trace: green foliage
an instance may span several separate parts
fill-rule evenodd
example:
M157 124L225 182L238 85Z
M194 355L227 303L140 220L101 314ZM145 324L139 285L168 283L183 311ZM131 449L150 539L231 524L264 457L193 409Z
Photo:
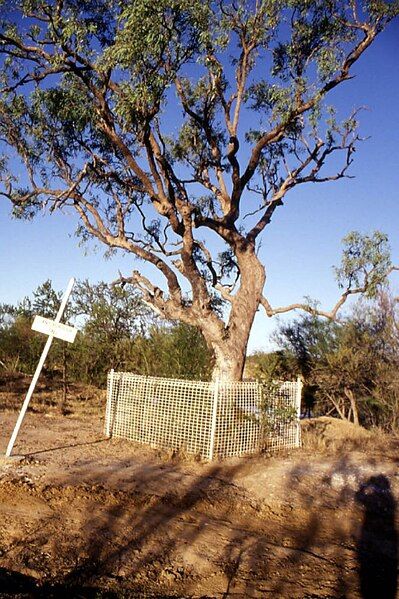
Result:
M38 182L47 183L54 177L74 179L80 164L96 155L112 162L119 177L126 166L103 130L104 119L110 122L134 155L143 154L142 138L150 125L156 128L163 125L163 111L169 103L175 103L174 95L169 92L179 76L186 104L200 119L194 118L187 112L178 123L170 147L183 170L188 162L194 169L215 166L209 140L216 140L220 148L228 143L224 122L225 107L221 100L221 92L232 93L242 62L242 51L250 49L246 62L244 99L248 107L261 112L259 122L252 129L264 131L268 123L286 122L290 132L297 126L297 141L308 125L323 118L323 112L317 104L309 113L309 122L290 121L291 112L300 99L305 101L319 92L320 84L339 74L349 44L356 44L360 35L360 30L349 25L348 6L340 1L263 0L255 4L242 0L233 4L194 0L153 1L143 0L127 3L116 0L85 0L79 3L71 0L58 5L51 2L23 0L16 7L4 2L0 27L3 60L0 64L0 85L4 90L0 102L0 132L9 145L18 151L22 161L34 164ZM364 3L363 17L381 30L398 12L398 2L373 2ZM15 185L11 196L16 204L15 216L31 216L44 204L34 194L26 198L28 189ZM86 190L91 202L98 198L94 188L106 195L112 189L97 178L94 169L86 174L86 180L92 184ZM99 99L106 88L106 110ZM270 53L273 59L269 74L265 74ZM18 45L28 44L29 51L18 50ZM229 170L226 161L222 169ZM119 185L115 177L112 185Z
M272 434L279 435L283 434L284 428L297 419L297 413L296 409L292 404L289 391L285 391L278 379L262 379L260 403L257 407L257 413L245 417L259 423L265 435Z
M197 329L183 323L177 323L170 325L158 325L151 327L147 334L137 339L135 345L130 368L136 372L152 376L161 376L169 378L179 378L197 380L209 380L211 375L212 358L202 335Z
M25 298L25 302L27 305L31 304L29 312L33 315L38 314L47 318L53 319L56 317L62 296L62 292L56 292L52 286L52 282L48 279L34 291L32 301L30 302L29 298ZM24 304L23 302L19 310L23 309ZM67 312L63 314L67 314Z
M316 399L316 414L332 413L342 418L359 422L367 426L380 426L388 430L397 429L398 425L399 389L397 374L399 363L398 306L394 299L385 291L379 293L375 299L359 301L345 320L339 325L313 317L302 317L286 325L281 325L277 338L285 354L294 359L305 378L305 392L309 392L311 403Z
M269 385L265 387L262 394L261 406L260 423L263 430L267 433L273 433L277 435L282 435L285 427L293 422L297 419L297 414L296 410L287 399L282 396L280 390L278 395L273 395L270 391Z
M268 384L274 380L291 380L297 377L299 371L295 360L289 352L281 350L272 352L256 352L248 357L246 361L246 374L247 378L259 380Z
M294 94L292 89L276 84L271 84L265 81L261 81L249 87L247 94L247 98L251 103L250 105L253 110L260 112L268 111L271 115L271 121L274 122L281 120L285 121L289 116L294 104Z
M73 295L73 309L75 316L84 316L83 330L92 337L101 339L111 343L118 338L132 338L138 333L143 331L151 316L149 311L141 300L138 293L131 286L107 285L106 283L90 284L87 279L76 284Z
M290 359L294 366L293 367L296 372L301 374L306 380L313 368L323 356L336 350L338 343L338 338L340 329L339 325L331 321L309 314L305 314L294 320L286 324L281 324L273 338L282 349L282 355L287 363Z
M387 235L379 231L375 231L372 235L363 235L358 232L353 231L343 239L344 247L343 255L340 267L335 269L338 282L341 288L350 289L354 287L362 287L367 297L371 298L375 297L381 286L385 281L390 268L392 266Z
M158 112L167 90L182 65L198 56L210 37L212 14L208 2L177 0L167 2L163 0L155 4L150 0L142 0L123 5L117 19L118 23L114 43L106 49L99 63L100 68L105 70L117 68L125 72L122 82L122 92L116 105L118 114L130 124L152 116Z
M195 328L182 324L161 325L155 321L136 293L127 287L109 286L104 283L92 285L86 280L77 283L66 311L66 318L80 329L73 345L55 339L46 364L46 371L60 377L61 373L69 379L101 386L105 384L107 373L111 368L156 376L209 380L211 372L211 356L202 336ZM61 295L53 289L51 281L47 280L34 291L31 298L26 297L16 306L0 305L0 370L17 371L30 374L34 371L44 345L44 337L30 329L35 313L53 319L58 310Z

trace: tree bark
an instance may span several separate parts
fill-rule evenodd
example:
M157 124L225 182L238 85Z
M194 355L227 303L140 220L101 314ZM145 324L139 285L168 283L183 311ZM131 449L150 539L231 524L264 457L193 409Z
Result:
M246 348L240 350L239 346L233 348L230 344L226 345L216 346L213 347L214 357L214 364L212 376L212 380L228 381L241 381L242 379L245 362L245 354Z
M353 416L353 423L357 425L359 424L359 418L357 405L356 400L354 396L354 394L352 390L345 388L344 392L348 399L349 399Z
M342 408L340 407L338 402L334 400L334 399L330 394L329 397L330 400L333 404L333 410L334 408L342 420L346 420L347 418L346 414L345 413L345 407L343 404Z
M249 337L255 316L259 307L265 281L265 269L256 256L253 245L248 245L239 250L235 249L240 271L240 286L236 294L231 297L231 310L225 328L215 327L205 319L199 326L207 343L214 355L213 380L230 381L241 381L243 374Z
M62 355L62 391L61 410L61 414L66 415L67 413L67 361L66 346L66 342L63 342Z

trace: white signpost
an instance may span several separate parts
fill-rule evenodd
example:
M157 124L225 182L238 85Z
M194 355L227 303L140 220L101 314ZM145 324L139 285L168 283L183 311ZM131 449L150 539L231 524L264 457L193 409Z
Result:
M38 379L46 359L54 337L59 338L68 342L73 343L76 336L77 330L73 327L60 323L63 314L75 281L72 277L63 296L55 321L38 316L35 317L32 327L33 330L49 335L47 341L36 369L13 432L7 447L5 456L10 457L17 436Z
M77 333L77 329L73 327L39 316L35 316L35 318L32 325L32 329L38 332L61 339L70 343L73 343L75 339Z

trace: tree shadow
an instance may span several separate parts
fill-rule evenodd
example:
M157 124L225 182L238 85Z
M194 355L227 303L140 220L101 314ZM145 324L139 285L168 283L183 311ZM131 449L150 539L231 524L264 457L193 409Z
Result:
M29 593L31 596L37 589L36 582L33 577L22 574L16 571L13 571L0 567L0 597L5 595L6 593L11 596L11 594L16 595L19 593Z
M37 580L33 577L14 571L3 568L0 568L0 598L15 597L26 597L30 599L42 599L45 597L49 599L69 599L73 598L80 599L117 599L118 595L114 592L106 591L96 587L82 586L77 587L54 583L46 583L38 585Z
M103 518L99 518L97 513L86 518L83 529L83 538L85 558L65 576L64 583L71 584L93 582L100 576L105 575L120 581L128 581L130 587L139 591L144 584L147 590L153 590L156 597L167 596L159 593L159 587L166 590L172 578L173 586L182 587L192 575L182 563L178 566L181 556L178 556L179 534L184 528L184 545L189 548L205 533L213 518L211 514L213 505L218 502L218 498L224 495L235 475L241 468L240 464L229 468L217 463L205 474L193 477L193 481L181 495L178 489L183 487L184 473L174 477L174 488L165 490L161 495L149 493L145 494L135 489L131 491L119 492L117 500L107 508ZM138 471L135 476L150 487L153 480L159 477L159 468L147 467L142 472ZM186 514L191 514L187 521Z
M397 543L395 525L396 506L388 478L381 474L364 480L363 470L347 454L318 470L316 464L296 457L282 483L284 499L277 514L265 493L265 500L256 500L237 483L248 461L214 463L187 475L187 470L171 464L141 463L129 470L129 460L121 460L119 466L125 477L123 489L115 488L118 479L109 478L105 487L104 473L97 473L78 484L75 473L60 486L47 490L58 515L42 538L54 540L53 553L62 556L62 566L43 573L37 596L50 596L51 587L59 590L53 596L62 597L70 588L69 596L84 597L119 597L140 596L144 591L147 597L189 596L194 588L206 591L196 576L208 566L214 570L216 595L226 599L231 596L253 596L296 597L301 588L305 597L320 592L327 596L343 598L361 588L364 598L381 597L392 599L396 596ZM44 547L40 535L33 532L23 538L23 545L39 556ZM16 572L7 574L9 589L26 584L27 593L36 582L29 577L19 578ZM81 513L81 520L68 531L68 506ZM190 559L197 556L201 551L204 564L195 571L190 570ZM354 529L359 512L362 517L360 531ZM367 593L367 588L374 589L378 583L379 594ZM160 477L164 477L164 488L158 484ZM270 466L266 457L261 468ZM56 526L65 528L61 535ZM386 548L381 552L380 541Z
M208 525L217 520L229 517L229 491L232 505L236 499L236 490L231 482L242 466L242 462L230 467L217 463L198 474L187 476L187 472L171 465L147 463L125 473L129 461L123 460L119 466L125 477L123 491L112 486L104 487L104 473L95 473L87 484L82 479L77 484L76 473L64 479L62 485L47 485L39 490L28 485L23 491L28 498L31 493L49 502L53 512L47 520L42 516L33 530L21 523L18 542L1 548L0 554L7 557L2 563L9 593L19 588L33 597L52 596L67 596L70 589L75 590L68 596L91 597L98 591L98 596L139 597L144 591L146 597L169 597L169 591L183 588L192 575L179 552L180 533L184 534L184 545L190 548L207 530ZM220 516L214 507L222 496L224 504L224 514ZM163 492L151 490L159 488L159 477L164 475L166 479ZM11 570L19 568L25 573L35 569L34 578ZM47 563L42 556L47 553L51 556ZM81 515L81 521L76 523L77 514ZM168 488L167 483L170 479L174 483Z
M77 443L67 444L48 448L31 452L21 453L14 454L14 457L20 457L28 459L36 455L47 453L59 450L72 448L84 446L88 446L95 445L103 443L109 443L110 439L102 437L102 438L92 441Z
M384 599L394 599L397 593L398 541L395 521L396 511L396 502L391 491L391 484L385 475L380 474L369 478L359 487L354 499L363 507L363 520L360 534L357 543L361 594L364 599L371 599L377 597L384 597Z

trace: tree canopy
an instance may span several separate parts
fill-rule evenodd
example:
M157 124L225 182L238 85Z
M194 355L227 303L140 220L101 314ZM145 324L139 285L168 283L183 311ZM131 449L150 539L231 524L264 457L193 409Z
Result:
M121 281L135 284L145 301L163 317L198 326L215 355L217 373L228 378L240 378L249 334L257 308L262 305L269 316L298 307L315 311L305 304L273 308L264 293L265 270L257 256L259 240L289 191L298 186L335 180L347 176L359 138L356 110L341 122L326 101L329 92L352 77L352 67L399 11L398 2L317 0L198 1L190 0L120 2L116 0L22 0L18 3L0 0L0 137L4 150L0 162L1 194L12 202L15 216L31 218L41 209L75 211L80 219L79 234L85 242L94 237L113 251L119 249L151 264L162 276L163 283L155 283L137 269L121 277ZM324 314L332 318L349 295L362 290L372 271L374 287L391 267L388 259L369 252L365 265L352 264L359 275L343 267L339 273L343 291L337 306ZM14 162L16 154L25 171L17 176Z
M375 299L369 300L363 298L356 303L344 322L339 324L313 315L305 314L293 321L281 325L275 339L281 349L280 365L284 367L283 377L289 375L287 364L294 370L301 373L305 382L304 395L306 405L306 391L310 392L309 403L316 404L315 410L317 414L329 413L344 419L370 426L380 426L389 430L398 430L399 381L397 376L399 356L399 323L398 300L386 289L379 292Z

